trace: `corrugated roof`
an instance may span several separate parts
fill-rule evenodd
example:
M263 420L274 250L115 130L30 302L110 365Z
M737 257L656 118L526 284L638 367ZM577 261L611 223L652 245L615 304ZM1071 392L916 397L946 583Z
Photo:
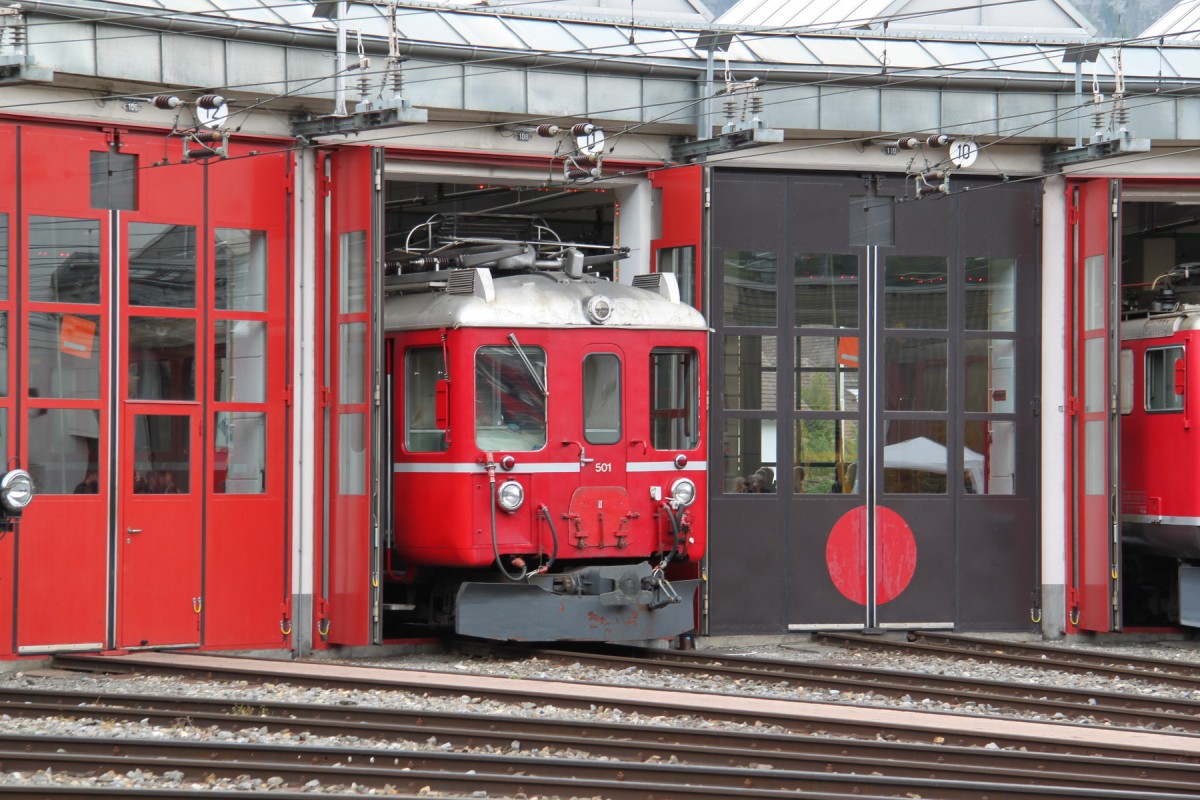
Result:
M799 31L834 29L885 29L891 32L947 32L966 35L991 35L1054 36L1072 38L1086 38L1095 34L1096 28L1067 0L742 0L716 19L717 24L783 28Z
M730 34L729 59L737 70L753 69L769 81L772 74L834 73L867 77L902 73L933 74L1001 83L1017 79L1037 81L1069 79L1075 68L1062 57L1073 41L1070 37L952 36L948 34L904 35L894 30L842 30L798 33L776 27L729 26L703 22L677 24L563 16L547 16L540 4L465 8L418 0L408 0L398 7L399 32L404 45L430 50L492 51L532 56L555 55L565 60L621 60L647 70L656 64L699 70L708 53L697 48L699 34L713 30ZM313 16L314 4L276 0L28 0L31 7L68 16L88 7L91 18L121 18L126 25L136 25L140 15L169 17L171 27L187 19L210 27L215 19L225 19L240 39L306 30L333 33L331 21ZM1193 47L1160 47L1154 41L1137 46L1121 45L1127 79L1168 80L1182 76L1199 76L1197 61L1200 51ZM349 29L376 43L388 40L388 5L351 3L347 21ZM1097 42L1101 49L1096 71L1100 76L1112 76L1116 43ZM845 6L877 8L884 0L850 0ZM777 0L743 0L764 5Z
M1173 7L1142 33L1141 37L1153 38L1162 37L1176 41L1195 41L1200 40L1200 0L1182 0Z
M490 7L500 9L532 10L544 15L599 16L609 16L627 21L633 19L702 23L713 20L712 12L698 0L486 0L462 0L462 2L447 2L446 6Z
M627 24L630 20L660 22L668 21L690 26L702 26L710 22L713 16L701 0L582 0L438 0L425 4L428 8L448 11L505 11L547 17L602 18L610 21L618 19ZM161 10L195 14L215 14L267 24L306 24L312 21L313 4L283 0L123 0L108 5L130 5ZM373 7L377 13L387 14L387 2L359 3L349 0L355 17L362 8Z

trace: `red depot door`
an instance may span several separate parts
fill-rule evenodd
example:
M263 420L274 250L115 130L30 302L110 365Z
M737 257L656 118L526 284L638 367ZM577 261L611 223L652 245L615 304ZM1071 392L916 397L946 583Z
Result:
M130 648L196 644L200 643L201 583L201 502L203 487L199 465L201 449L196 440L199 428L198 409L184 406L153 404L129 404L122 420L122 471L118 534L119 592L118 647Z
M1119 210L1120 182L1109 178L1073 182L1068 185L1071 299L1068 308L1069 329L1068 442L1070 484L1069 497L1071 563L1069 608L1071 627L1099 631L1120 629L1119 586L1120 543L1115 501L1118 497L1116 373L1120 295L1119 286Z
M655 193L655 223L652 243L652 270L659 272L675 273L682 301L691 305L707 315L701 266L701 251L703 214L704 168L700 164L655 171L650 176Z
M319 369L323 399L320 419L322 464L319 492L321 531L316 631L320 642L347 645L366 645L380 641L380 515L376 504L383 503L376 459L379 431L378 410L380 377L379 319L382 312L381 290L374 276L382 275L381 233L383 149L351 146L322 152L317 164L327 193L319 210L323 260Z

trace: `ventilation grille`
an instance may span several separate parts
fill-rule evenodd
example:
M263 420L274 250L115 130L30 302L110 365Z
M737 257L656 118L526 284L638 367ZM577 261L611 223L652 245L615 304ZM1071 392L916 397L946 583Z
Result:
M655 272L656 273L641 274L633 277L632 285L637 288L654 292L674 302L680 302L679 293L675 275L671 273Z
M495 302L495 290L491 272L485 268L460 268L435 273L440 276L445 276L446 286L446 292L452 295L473 296L488 303Z
M658 291L662 273L649 273L634 276L633 281L633 287L657 292Z
M453 269L446 272L448 278L447 285L447 292L451 294L468 295L474 295L476 291L476 275L477 273L475 269Z

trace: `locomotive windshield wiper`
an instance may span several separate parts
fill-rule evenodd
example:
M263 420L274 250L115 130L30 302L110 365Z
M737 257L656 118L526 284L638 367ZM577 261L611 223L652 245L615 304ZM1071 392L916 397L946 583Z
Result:
M513 346L515 351L528 370L533 379L541 392L544 398L548 398L548 389L545 383L543 376L539 375L535 368L524 352L515 335L511 332L508 337Z

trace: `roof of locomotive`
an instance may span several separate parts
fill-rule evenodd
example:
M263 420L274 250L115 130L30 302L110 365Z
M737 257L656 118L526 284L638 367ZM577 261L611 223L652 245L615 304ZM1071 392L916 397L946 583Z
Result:
M1129 316L1121 322L1121 339L1126 340L1148 339L1168 337L1179 331L1194 330L1200 329L1200 305L1192 304L1181 304L1176 310L1149 314L1142 316Z
M586 275L577 278L569 277L561 271L542 271L492 277L488 270L449 270L460 280L435 282L428 290L390 296L385 300L384 321L386 331L414 330L449 327L589 327L706 330L708 326L702 314L691 306L680 301L671 276L670 290L657 291L609 281ZM598 297L606 301L611 313L604 322L595 322L589 314L589 302Z

